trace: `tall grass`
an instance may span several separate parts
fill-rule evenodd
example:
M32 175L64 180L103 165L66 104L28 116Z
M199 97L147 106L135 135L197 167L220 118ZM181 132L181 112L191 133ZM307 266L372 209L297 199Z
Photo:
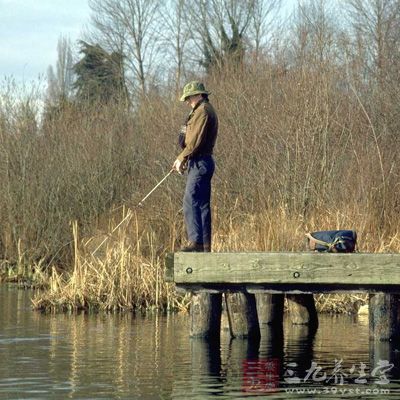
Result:
M5 98L0 104L0 178L3 188L0 194L0 229L1 257L8 266L41 264L50 271L46 290L34 298L34 305L39 308L91 308L111 310L143 307L167 308L184 307L188 299L178 297L171 286L163 281L163 257L167 251L174 251L186 239L180 205L185 180L175 173L147 201L142 209L134 208L146 193L168 172L177 153L176 134L188 110L170 94L150 94L132 111L123 104L86 106L67 105L40 121L33 107L34 99L24 99L7 108ZM266 63L239 69L227 68L208 77L206 84L213 92L211 99L219 114L220 130L215 154L217 167L213 183L213 251L289 251L304 250L304 233L313 230L344 228L358 230L360 251L376 252L399 251L399 151L398 120L394 118L400 103L395 92L379 91L379 104L384 104L385 113L376 112L377 95L367 87L345 79L344 71L336 68L286 70ZM116 229L129 211L130 217Z
M80 246L77 222L73 224L73 228L75 255L72 271L66 276L53 269L49 281L49 288L45 294L41 293L33 299L34 307L45 309L91 309L111 311L129 309L146 309L157 308L175 309L181 306L174 295L172 286L165 283L162 274L163 269L161 257L155 253L156 245L152 242L156 239L150 235L143 237L137 237L134 246L127 236L127 229L122 229L117 236L117 240L113 238L104 243L104 247L99 255L96 251L98 244L93 251L94 238ZM140 249L142 245L149 247L150 251L147 257L140 255Z

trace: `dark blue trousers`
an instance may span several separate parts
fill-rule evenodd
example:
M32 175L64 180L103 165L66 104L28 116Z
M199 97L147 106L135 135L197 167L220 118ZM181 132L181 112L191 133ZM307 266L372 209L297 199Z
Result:
M201 244L211 244L211 180L215 169L215 165L212 155L201 156L188 160L188 172L184 197L183 202L183 209L187 233L189 241Z

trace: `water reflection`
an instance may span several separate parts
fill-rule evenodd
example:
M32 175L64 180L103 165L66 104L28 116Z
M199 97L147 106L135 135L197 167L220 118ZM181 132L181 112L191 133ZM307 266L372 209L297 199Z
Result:
M43 315L30 310L29 293L21 291L7 291L0 286L0 398L21 399L183 399L204 399L217 397L226 399L259 398L267 394L269 399L286 399L292 396L287 390L297 387L318 389L322 387L353 388L377 388L376 380L383 376L377 373L377 379L370 379L369 375L381 361L395 365L386 375L392 398L398 398L399 388L400 349L395 343L369 343L368 325L366 321L344 316L321 316L318 331L311 330L306 326L294 326L287 320L277 326L261 325L261 336L260 340L230 339L229 332L223 332L219 341L207 341L189 338L190 321L188 315L145 316L129 314L113 315ZM337 386L332 378L330 382L318 382L312 377L333 377L335 363L340 361L341 371L346 373L346 385ZM354 379L361 377L362 364L368 377L368 384L357 384ZM320 373L305 378L316 364L321 369ZM290 378L297 378L298 385L291 383ZM302 398L314 398L305 392ZM324 399L337 397L323 394Z
M209 341L202 339L190 339L192 386L190 393L191 398L200 398L206 394L211 397L224 395L233 397L247 395L253 395L278 392L288 367L292 365L296 367L294 372L298 376L303 375L310 367L313 356L313 343L316 331L305 326L296 326L294 331L285 342L283 325L274 326L262 325L261 338L257 340L241 339L230 339L228 335L222 335L221 341ZM179 388L175 387L174 398L185 398ZM285 348L290 354L290 360L285 360ZM206 385L208 389L204 392Z
M283 373L284 343L283 328L281 324L275 325L262 325L260 340L247 342L247 352L246 357L243 362L243 368L242 391L247 394L266 393L271 393L277 390Z
M293 370L293 375L300 378L306 376L312 365L314 358L314 341L317 330L316 326L300 325L291 325L287 324L287 328L290 332L285 343L285 349L287 354L286 363L286 375L289 375L289 379L294 377L288 372Z
M224 384L226 380L225 376L226 372L222 370L220 340L209 341L204 339L192 339L190 345L192 385L192 394L212 396L217 396L223 393ZM188 394L186 390L181 394L183 395Z
M33 398L43 399L80 398L107 399L114 398L117 392L119 398L157 398L171 393L174 371L172 367L175 363L182 364L187 358L187 354L176 353L177 344L186 341L187 329L181 327L188 319L170 316L136 317L132 314L114 315L66 315L45 315L31 311L28 293L15 290L7 291L3 287L0 291L0 356L3 361L0 364L0 398Z
M370 361L371 371L376 378L378 375L378 370L382 368L386 365L390 366L390 370L386 372L387 378L391 380L400 380L400 351L399 342L388 342L390 341L382 342L378 342L370 341Z
M327 331L329 336L328 344L332 344L335 339L339 339L335 346L325 346L326 332L319 335L316 328L303 325L291 325L289 321L285 325L277 326L262 325L261 340L234 339L229 341L223 335L220 343L191 339L191 361L194 380L191 395L195 398L201 398L204 394L204 383L208 382L207 396L229 396L226 398L239 398L251 396L267 395L271 399L288 398L299 390L306 394L305 388L318 394L324 393L324 398L338 398L337 394L357 397L369 390L378 394L380 390L389 390L395 397L399 391L399 376L400 354L394 344L386 343L369 343L370 353L360 351L360 339L365 340L369 334L366 328L362 335L355 337L351 329L341 329L348 321L357 322L349 318L340 318L324 317L322 326L335 328ZM321 398L317 395L307 398ZM375 369L375 376L370 376ZM390 395L386 392L385 399Z

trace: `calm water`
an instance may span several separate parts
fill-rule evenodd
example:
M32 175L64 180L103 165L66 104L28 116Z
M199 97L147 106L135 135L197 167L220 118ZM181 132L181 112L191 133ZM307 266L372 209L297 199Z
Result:
M293 327L286 320L282 332L272 331L263 326L261 343L249 343L245 339L229 341L227 333L223 333L220 344L188 339L188 317L184 315L154 316L112 315L43 315L30 309L30 292L0 286L0 399L205 399L217 397L221 399L261 398L276 399L300 398L305 399L353 398L400 399L399 352L391 345L370 346L368 338L368 322L366 318L321 316L319 329L316 334L303 327Z

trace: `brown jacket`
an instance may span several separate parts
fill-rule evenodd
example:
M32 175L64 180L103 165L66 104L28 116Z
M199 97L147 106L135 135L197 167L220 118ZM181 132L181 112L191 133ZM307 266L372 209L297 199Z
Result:
M185 146L183 150L177 158L182 162L188 160L186 159L202 155L212 155L218 131L218 117L212 105L206 100L202 100L194 108L188 118L186 126Z

